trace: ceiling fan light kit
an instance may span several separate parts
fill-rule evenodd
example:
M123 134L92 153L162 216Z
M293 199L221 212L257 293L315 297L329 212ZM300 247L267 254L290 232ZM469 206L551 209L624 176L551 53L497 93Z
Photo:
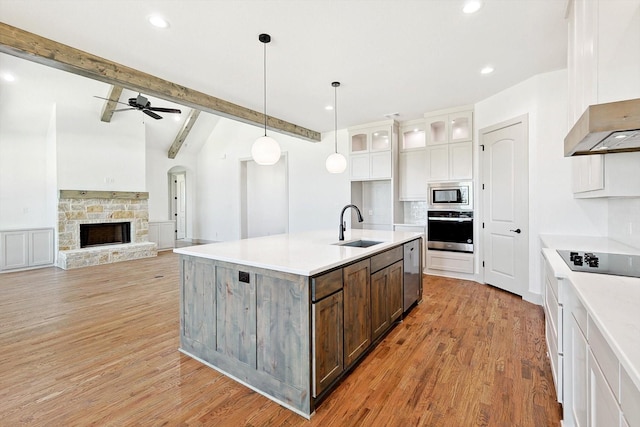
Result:
M340 85L340 82L332 82L331 84L334 89L334 118L335 130L334 134L335 140L335 150L326 160L325 165L328 172L336 174L344 172L346 168L347 164L346 158L341 154L337 152L337 89Z
M264 44L263 57L264 96L264 136L258 138L253 144L251 150L252 158L257 164L264 165L273 165L279 161L281 154L281 149L277 141L267 135L267 120L266 97L266 44L271 41L271 35L263 33L259 35L259 41Z

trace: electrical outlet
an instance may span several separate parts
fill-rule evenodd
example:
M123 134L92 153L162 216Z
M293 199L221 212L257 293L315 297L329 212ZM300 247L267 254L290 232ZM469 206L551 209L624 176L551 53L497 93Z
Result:
M373 214L373 210L369 210L368 213L369 216L372 216Z

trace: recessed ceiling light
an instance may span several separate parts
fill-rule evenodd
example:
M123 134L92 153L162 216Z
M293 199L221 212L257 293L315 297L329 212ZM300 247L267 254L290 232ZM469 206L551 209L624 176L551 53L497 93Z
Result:
M477 0L467 0L464 4L463 9L463 13L469 14L477 12L480 9L482 5L481 1Z
M491 74L494 70L494 68L490 66L485 66L487 67L482 68L480 72L482 73L480 74Z
M618 139L623 139L627 137L628 136L624 134L621 134L617 135L613 138Z
M329 110L327 111L333 110L333 106L331 105L327 105L325 108L325 110Z
M148 18L148 20L153 26L158 28L165 29L169 27L169 22L162 17L158 15L153 15Z
M3 80L4 80L8 82L13 82L17 79L12 74L8 73L3 73L2 76Z

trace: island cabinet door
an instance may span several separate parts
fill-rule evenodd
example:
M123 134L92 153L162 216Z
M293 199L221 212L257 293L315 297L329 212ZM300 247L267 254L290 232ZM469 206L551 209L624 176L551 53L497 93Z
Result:
M397 320L401 315L403 311L403 288L404 272L403 261L398 261L389 267L389 302L390 322Z
M309 301L309 291L308 278L273 271L264 273L257 272L255 276L257 288L257 370L268 375L283 384L293 387L293 395L308 397L311 384L310 373L311 359L309 334L311 325Z
M203 261L193 257L181 257L181 268L181 348L205 360L211 361L216 349L216 336L215 319L216 315L214 275L214 265L207 260Z
M313 375L314 381L313 396L316 397L326 389L344 370L343 357L343 291L341 290L317 302L312 305L313 321L313 340L314 344L313 359Z
M368 259L343 268L344 300L344 362L347 367L353 364L364 351L368 348L371 343L370 286L370 260Z
M388 304L389 280L388 268L385 268L371 275L371 309L372 339L374 340L390 327L390 320Z
M374 340L391 327L392 322L399 318L403 310L403 262L399 261L371 275L371 308L372 330L372 339Z
M256 337L256 290L255 275L243 271L239 269L216 266L216 326L217 344L216 351L245 364L255 369L257 356ZM240 276L244 278L240 282Z

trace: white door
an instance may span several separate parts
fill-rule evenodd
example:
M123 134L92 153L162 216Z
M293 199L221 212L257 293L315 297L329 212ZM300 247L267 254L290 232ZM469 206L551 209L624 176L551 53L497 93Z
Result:
M528 289L528 123L527 116L523 116L485 129L480 131L481 149L481 173L482 229L484 282L522 296Z
M176 174L176 205L177 209L176 222L176 239L184 239L186 235L186 178L184 173Z

